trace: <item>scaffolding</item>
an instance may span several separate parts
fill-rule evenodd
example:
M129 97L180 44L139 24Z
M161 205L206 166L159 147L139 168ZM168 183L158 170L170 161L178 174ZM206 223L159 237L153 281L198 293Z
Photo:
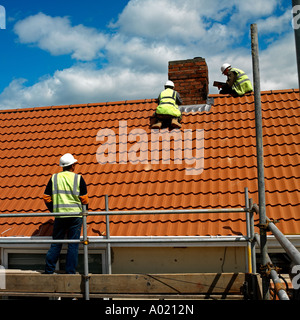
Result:
M246 242L247 252L247 274L257 275L256 264L256 244L260 244L259 237L254 231L254 214L259 213L259 209L257 205L253 203L252 199L249 199L248 188L245 188L245 206L241 208L200 209L178 210L119 211L109 211L108 196L105 196L105 211L97 212L87 212L85 206L83 212L71 213L64 213L65 217L69 215L83 217L83 239L71 240L36 239L32 238L28 239L11 239L0 238L0 246L3 244L40 244L63 243L80 243L83 245L84 263L84 273L82 277L84 285L84 299L90 300L90 283L91 275L89 274L88 255L88 250L89 244L100 243L106 245L106 253L107 273L112 274L111 263L111 244L121 243L125 244L140 243L150 244L161 243L167 244L211 242L216 240L212 238L191 237L191 238L172 237L168 239L156 237L145 238L136 240L131 238L125 239L115 239L110 236L110 221L109 217L115 215L146 215L179 214L202 214L206 213L213 214L232 213L245 214L246 228L246 234L241 238ZM273 222L268 219L267 225L257 225L267 231L271 231L295 264L300 265L300 253L293 245L278 229ZM260 273L263 278L272 278L278 297L283 300L289 300L286 290L278 277L277 270L273 265L269 257L267 257L267 263L262 266ZM105 216L106 226L106 233L105 238L89 238L87 234L87 216L98 216L100 215ZM9 214L0 214L0 218L29 217L54 217L60 215L59 213L11 213ZM223 241L242 241L239 239L223 239Z

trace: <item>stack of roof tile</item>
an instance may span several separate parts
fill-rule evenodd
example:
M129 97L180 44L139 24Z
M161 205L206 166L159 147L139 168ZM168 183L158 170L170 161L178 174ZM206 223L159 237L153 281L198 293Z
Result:
M162 152L163 144L159 143L159 150L151 149L154 135L150 128L150 118L156 107L155 100L124 101L107 103L9 110L1 110L0 163L0 207L2 213L39 212L47 211L42 199L45 187L52 174L60 171L58 164L61 155L70 151L78 160L77 172L83 175L88 187L90 211L101 211L105 209L104 194L109 195L109 210L189 209L204 208L235 208L244 207L244 188L248 187L251 199L258 203L257 184L255 123L253 95L249 94L239 98L233 98L229 96L213 95L214 103L209 112L184 113L181 131L170 131L171 139L169 164ZM285 234L300 234L299 154L300 132L299 90L282 90L262 92L263 132L267 215L280 221L278 226ZM125 215L111 216L111 236L177 236L232 235L245 234L245 214L223 213L217 214ZM18 236L51 235L53 218L20 218L0 219L0 236ZM105 234L104 216L89 216L88 236L97 236ZM202 170L190 176L188 169L196 166L197 157L204 157ZM115 163L102 163L109 155L113 156L113 147L117 149ZM203 134L203 140L197 139L197 132ZM184 153L184 148L189 145L191 150ZM153 150L158 152L153 157Z

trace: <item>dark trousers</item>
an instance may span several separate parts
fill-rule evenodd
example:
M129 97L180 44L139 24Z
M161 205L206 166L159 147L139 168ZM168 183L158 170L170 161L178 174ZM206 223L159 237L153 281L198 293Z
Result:
M65 235L67 235L67 239L80 239L81 230L82 224L82 218L76 217L71 217L67 218L56 218L54 223L53 232L52 236L54 240L60 240L65 238ZM67 252L66 261L66 270L65 270L67 274L75 274L78 261L78 253L79 243L69 243ZM55 267L61 251L62 244L56 243L50 245L51 246L46 256L46 260L45 273L51 274L55 271Z
M179 117L175 117L168 115L164 115L156 114L156 112L154 112L154 113L150 118L150 125L152 125L158 122L162 122L163 123L163 127L170 127L171 125L172 118L175 118L180 123L182 119L182 115Z
M229 94L233 96L234 97L238 97L238 94L230 87L229 87L227 83L224 86L223 84L222 90L218 93L223 94Z

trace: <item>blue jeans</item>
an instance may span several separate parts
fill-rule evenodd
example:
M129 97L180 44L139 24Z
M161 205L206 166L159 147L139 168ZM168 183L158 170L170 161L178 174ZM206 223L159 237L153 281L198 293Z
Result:
M82 224L82 218L74 217L67 218L56 218L54 222L53 232L52 236L54 240L59 240L64 239L65 235L67 235L67 239L80 239L80 236ZM67 274L75 274L78 261L78 251L79 243L69 243L67 252L66 261L66 270L65 270ZM55 271L55 267L61 251L62 244L58 243L52 244L46 256L46 260L45 273L51 274Z

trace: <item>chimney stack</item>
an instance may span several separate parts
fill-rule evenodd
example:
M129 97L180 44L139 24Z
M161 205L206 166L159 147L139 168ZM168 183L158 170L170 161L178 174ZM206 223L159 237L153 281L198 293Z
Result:
M204 58L196 57L193 59L174 61L169 61L169 67L168 76L169 80L173 81L175 85L175 90L178 91L183 101L183 105L206 104L208 93L208 70L206 62Z

